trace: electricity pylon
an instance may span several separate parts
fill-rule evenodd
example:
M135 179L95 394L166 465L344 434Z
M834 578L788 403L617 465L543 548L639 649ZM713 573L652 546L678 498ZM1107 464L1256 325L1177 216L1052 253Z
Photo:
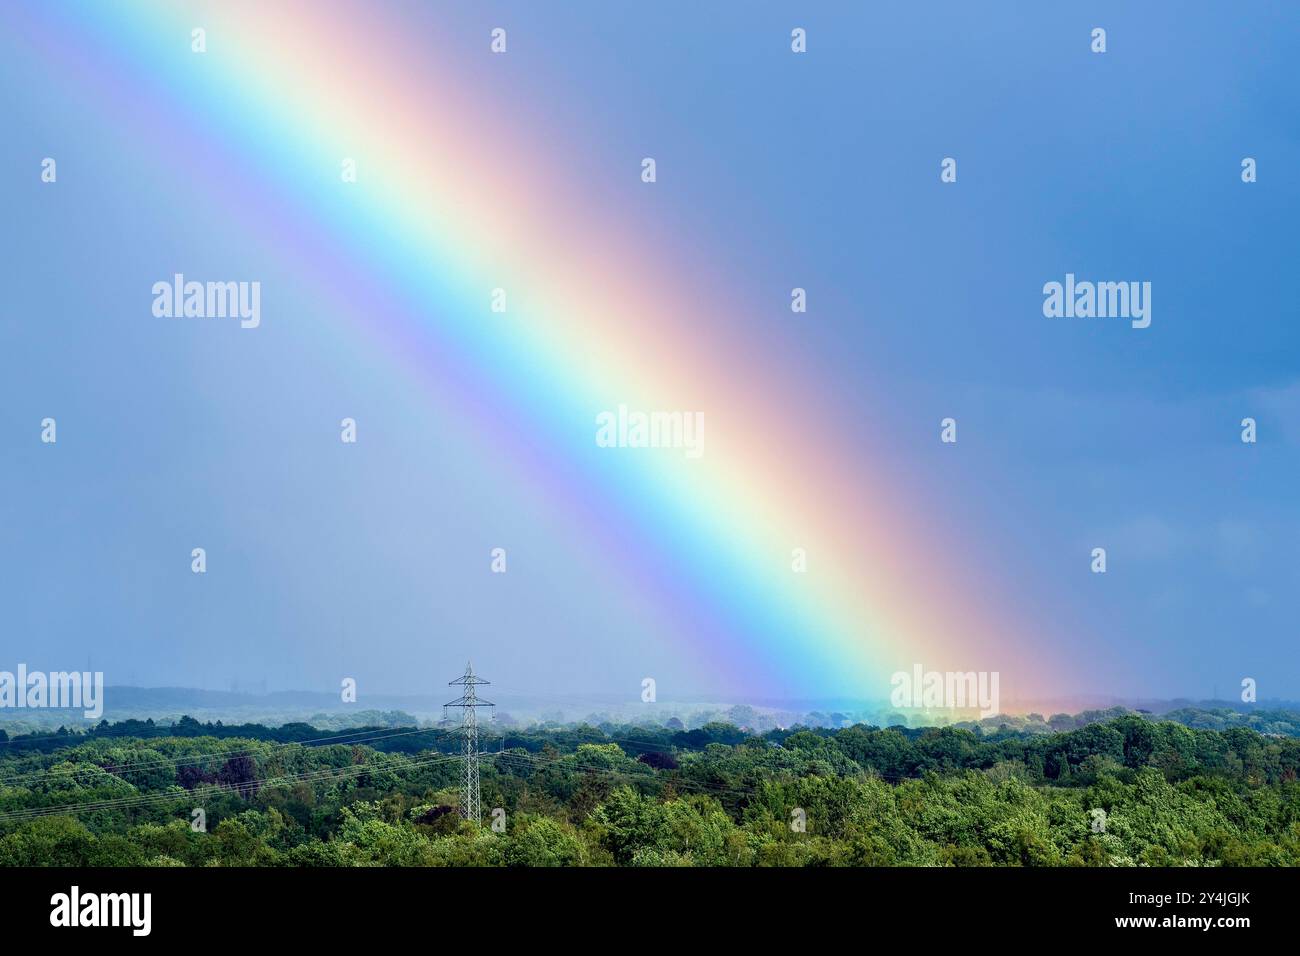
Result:
M444 705L444 719L449 708L458 707L462 708L462 722L464 777L462 797L462 816L477 823L481 823L479 768L478 731L476 707L493 707L493 703L477 698L475 686L491 683L474 676L471 663L467 663L465 674L461 678L449 682L449 686L461 685L466 689L461 697Z

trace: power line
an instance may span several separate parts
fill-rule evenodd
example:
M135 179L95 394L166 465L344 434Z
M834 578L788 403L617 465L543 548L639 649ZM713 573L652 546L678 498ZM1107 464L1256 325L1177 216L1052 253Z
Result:
M744 790L732 789L679 776L665 780L656 773L644 774L610 769L565 759L577 756L577 752L559 754L554 758L545 758L539 753L533 752L519 753L508 751L496 756L523 758L536 761L539 768L554 764L562 769L566 768L619 774L633 779L649 781L655 780L675 786L690 785L738 794L753 792L757 789L757 784ZM854 763L866 778L875 777L888 782L899 783L911 781L923 781L927 773L938 772L940 768L927 768L914 774L891 772ZM791 772L791 768L761 766L757 768L774 774L783 771ZM982 772L988 768L967 767L958 769L964 772ZM649 752L675 756L671 750L650 750ZM837 779L851 780L856 778L846 774L837 773ZM759 782L776 784L784 781L772 779ZM649 743L624 740L628 743ZM653 772L665 768L651 768ZM621 738L608 738L612 742Z
M52 767L30 773L22 773L0 777L0 784L11 785L15 782L39 782L42 778L63 779L73 778L93 770L102 770L111 774L198 764L210 759L229 759L241 756L272 756L281 749L296 746L310 747L332 745L342 746L369 745L375 741L418 734L447 733L439 728L416 728L390 731L372 729L295 741L255 741L262 746L239 750L217 750L209 752L137 763L119 767L105 767L90 760L70 765L70 769L60 770ZM104 738L118 740L124 745L133 741L145 743L153 741L198 739L186 737L162 737L158 738Z
M598 766L572 763L566 763L565 768L587 772L607 774L629 780L647 783L652 782L678 790L682 789L693 790L700 792L726 794L741 796L751 796L757 792L762 783L740 789L681 778L663 778L655 770L644 774ZM509 760L524 760L534 769L542 769L545 765L539 765L537 755L507 753L496 756Z
M233 791L251 790L254 785L260 790L301 782L316 782L371 772L386 771L399 772L411 768L460 759L458 754L439 754L435 756L416 760L406 760L402 765L363 764L340 768L330 768L282 776L230 787L222 785L209 785L189 791L143 794L79 804L67 804L18 810L0 814L0 823L27 820L40 817L67 814L74 815L92 811L125 809L170 801L190 801Z
M229 787L222 785L207 785L190 791L137 794L79 804L68 804L22 809L0 814L0 823L20 822L47 816L72 815L95 811L124 810L175 801L191 801L256 786L260 791L300 782L322 782L370 772L389 771L399 773L409 769L455 760L464 760L463 755L438 753L421 759L401 758L400 762L356 765L342 768L329 768L286 775ZM555 765L563 769L603 774L643 783L653 783L679 790L739 796L753 796L766 784L781 784L778 780L763 780L751 785L728 786L678 777L665 778L655 769L640 773L566 760L577 754L565 754L553 759L530 753L502 752L478 755L493 757L539 770ZM877 777L898 782L921 778L877 772ZM485 702L475 700L475 706L483 706Z
M241 756L276 757L287 748L297 745L307 748L325 745L369 745L380 740L423 734L435 735L448 733L443 728L421 728L390 730L380 728L358 730L295 741L255 741L259 746L253 749L223 750L143 762L117 767L105 767L90 761L63 769L54 768L0 777L0 784L10 785L40 782L45 779L72 780L97 769L121 778L118 774L199 764L210 759L229 759ZM677 749L670 741L612 737L602 733L598 738L578 741L578 745L611 743L628 744L643 752L673 755ZM867 766L866 771L887 780L898 782L922 777L926 771L920 768L914 773L897 773ZM105 737L98 739L112 741L122 745L137 742L147 744L154 740L188 740L192 738L153 738ZM527 732L501 735L513 736L521 740L528 740ZM476 706L490 706L490 702L476 701ZM560 753L559 757L576 756L576 751L570 754ZM96 741L88 740L81 743L92 743Z

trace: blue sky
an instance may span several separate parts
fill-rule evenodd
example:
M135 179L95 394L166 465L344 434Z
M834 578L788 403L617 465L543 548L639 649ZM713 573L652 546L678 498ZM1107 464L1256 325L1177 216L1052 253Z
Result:
M783 4L670 4L656 11L582 3L459 9L409 6L412 28L481 27L509 18L516 70L537 70L547 94L521 102L506 82L467 64L465 82L511 111L548 118L577 169L606 170L653 151L674 197L658 206L610 194L609 177L593 174L592 197L679 239L701 276L772 304L771 345L820 370L818 384L842 411L843 440L886 451L968 562L990 567L1054 648L1079 664L1079 692L1155 697L1231 694L1243 676L1259 678L1261 697L1300 697L1295 621L1300 582L1300 337L1292 278L1299 189L1300 9L1284 4L1099 4L1064 10L1033 4L820 5L809 14ZM233 677L281 688L331 688L343 672L382 692L412 693L458 672L468 642L501 684L562 694L636 687L645 672L686 693L709 693L718 683L600 560L451 431L441 447L413 447L404 434L443 424L416 384L383 374L374 344L330 321L260 329L257 349L193 326L152 326L137 300L182 255L207 275L262 275L299 314L319 313L321 299L255 237L236 243L168 179L139 174L144 161L186 165L210 146L178 135L174 156L143 158L98 108L94 93L48 75L16 32L0 42L5 135L0 154L0 250L7 265L0 333L0 666L105 669L110 682L225 687ZM1119 319L1045 319L1041 287L1065 276L1153 283L1152 327L1137 331ZM501 581L478 573L488 547L507 536L514 561L546 570ZM342 460L332 431L343 413L367 423L365 462ZM792 276L810 291L809 322L781 325ZM189 575L192 543L206 545L222 574ZM958 456L934 441L942 417L959 420ZM43 416L59 418L57 458L38 441ZM215 200L247 201L229 182L197 177L192 189L235 190ZM39 160L59 157L58 185L39 183ZM756 335L752 322L731 318L738 352ZM790 27L807 28L809 53L789 54ZM1088 553L1106 546L1108 574L1089 574ZM957 158L958 183L939 184L939 161ZM1259 420L1258 444L1238 440L1243 416ZM1259 182L1241 183L1240 161L1256 158ZM1107 28L1107 53L1089 51L1094 26Z

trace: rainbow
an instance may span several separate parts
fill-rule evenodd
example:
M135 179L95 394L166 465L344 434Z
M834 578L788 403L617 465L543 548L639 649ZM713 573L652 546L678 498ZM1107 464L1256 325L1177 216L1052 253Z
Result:
M455 62L440 44L436 57L393 16L343 0L220 4L203 16L209 50L200 57L189 49L194 17L160 1L17 10L12 55L35 55L139 142L142 164L175 158L183 142L185 164L256 190L259 202L225 210L299 276L339 303L448 416L466 421L485 454L508 456L540 501L611 557L641 600L672 609L688 651L738 689L806 697L819 688L863 698L888 697L890 674L922 662L927 669L1001 669L1006 698L1052 691L1053 667L1028 627L991 601L963 542L942 539L904 492L904 479L872 463L868 449L843 448L835 424L846 413L783 383L815 383L817 372L752 341L742 354L699 317L747 307L681 278L672 237L626 226L615 211L592 202L547 129L512 118L507 127L483 95L460 86ZM620 407L699 410L707 422L704 455L610 452L593 442L597 414ZM640 183L640 156L629 156L628 189L665 190ZM343 158L357 161L358 182L341 182ZM496 288L508 290L506 314L489 310ZM796 547L807 552L807 573L791 570Z

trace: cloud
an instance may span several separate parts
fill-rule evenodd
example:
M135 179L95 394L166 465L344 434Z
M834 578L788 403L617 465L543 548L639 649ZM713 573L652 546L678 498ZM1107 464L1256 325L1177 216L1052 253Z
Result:
M1227 519L1220 521L1215 529L1216 551L1225 570L1236 573L1246 573L1258 567L1261 561L1265 537L1258 525L1252 522Z
M1164 518L1154 515L1142 515L1104 532L1103 537L1108 544L1108 552L1113 555L1122 554L1130 559L1143 560L1163 560L1176 554L1188 544L1188 535Z
M1248 393L1249 398L1265 411L1269 418L1274 419L1281 439L1288 445L1300 445L1300 379L1284 386L1251 389Z

